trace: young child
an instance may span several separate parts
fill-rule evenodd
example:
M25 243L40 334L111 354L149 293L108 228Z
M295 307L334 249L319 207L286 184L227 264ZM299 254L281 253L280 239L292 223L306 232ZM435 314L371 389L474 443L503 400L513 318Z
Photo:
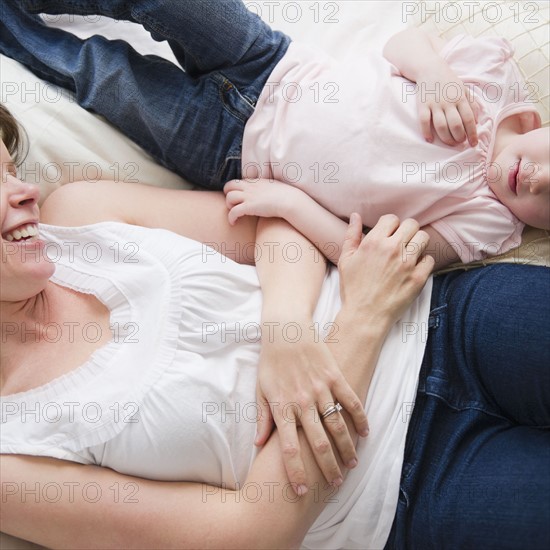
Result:
M436 270L457 259L468 262L506 251L520 243L524 224L550 229L549 162L549 128L543 129L530 93L512 59L512 45L500 38L457 37L446 44L413 28L390 38L383 55L369 48L368 36L364 37L365 51L353 50L339 62L272 29L237 0L188 2L136 0L132 2L34 0L21 2L4 0L0 31L0 52L24 63L38 75L73 91L79 104L104 116L162 163L195 184L220 190L225 186L232 224L242 215L283 216L317 244L332 261L337 261L345 227L343 220L358 211L365 226L372 227L384 213L417 220L430 236L430 252L436 260ZM167 39L183 69L154 56L141 56L123 41L108 41L97 35L82 41L70 33L48 27L28 12L103 14L140 23L158 40Z
M520 244L524 224L550 230L549 159L549 128L540 128L540 118L512 57L513 49L505 39L459 36L447 43L411 28L391 37L383 52L392 67L380 56L370 55L362 67L338 63L294 42L274 70L245 129L243 148L243 179L225 185L230 223L244 215L275 216L284 218L320 247L333 262L337 262L349 216L358 211L365 226L372 227L381 215L389 213L416 219L430 235L429 253L436 259L436 270L458 259L465 263L503 252ZM328 90L330 82L337 84L336 102L321 102L306 90L315 85Z

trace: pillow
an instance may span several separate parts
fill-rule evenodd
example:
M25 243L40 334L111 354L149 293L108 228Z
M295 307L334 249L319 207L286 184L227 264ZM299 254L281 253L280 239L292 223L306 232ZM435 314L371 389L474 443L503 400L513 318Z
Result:
M95 181L102 179L118 181L135 182L174 188L191 187L183 179L167 169L157 164L151 156L102 118L83 109L77 104L72 93L38 78L18 62L0 55L0 70L2 82L0 99L23 126L28 137L29 152L23 163L19 167L18 176L30 183L37 183L40 187L40 204L54 190L65 183L82 180Z
M546 1L512 2L505 0L499 0L487 2L418 0L403 3L403 18L406 24L417 26L428 32L435 34L447 40L459 34L468 34L474 36L498 36L508 39L515 49L514 59L527 84L525 90L536 104L544 127L550 124L550 106L549 91L550 85L549 46L550 26L549 21L550 3Z

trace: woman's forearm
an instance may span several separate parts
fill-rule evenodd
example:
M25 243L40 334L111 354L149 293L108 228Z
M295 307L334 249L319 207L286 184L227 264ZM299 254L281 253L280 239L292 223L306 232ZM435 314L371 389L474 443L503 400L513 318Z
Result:
M311 448L327 481L338 486L344 479L336 457L338 453L345 464L356 464L357 457L353 440L347 429L337 435L332 448L329 436L330 431L317 421L319 412L323 412L326 406L337 399L354 411L353 420L358 431L364 435L369 424L359 399L347 382L329 349L323 342L319 342L313 317L326 271L326 261L316 248L300 233L282 218L259 219L257 235L258 256L257 267L263 294L262 321L262 347L258 369L257 402L260 411L256 444L261 445L267 441L274 423L278 429L281 451L289 479L300 495L307 493L308 468L303 462L304 442L300 442L297 427L302 424L307 440L304 447Z
M312 318L320 293L326 269L326 261L309 241L297 232L284 220L273 218L259 218L256 236L256 267L262 290L262 319L268 322L279 317L296 317L300 320L307 318Z

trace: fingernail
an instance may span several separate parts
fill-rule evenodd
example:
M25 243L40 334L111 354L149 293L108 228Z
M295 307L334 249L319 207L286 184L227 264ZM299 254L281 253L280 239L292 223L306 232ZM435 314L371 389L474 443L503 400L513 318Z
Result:
M357 459L353 458L355 459L350 460L347 465L348 468L351 469L356 467L358 463Z
M369 429L367 428L363 430L360 433L361 436L363 437L367 437L369 434Z
M306 485L301 484L297 486L296 491L299 496L301 496L305 495L308 491L308 489Z
M332 485L336 486L334 487L338 487L343 484L343 479L341 476L332 481Z

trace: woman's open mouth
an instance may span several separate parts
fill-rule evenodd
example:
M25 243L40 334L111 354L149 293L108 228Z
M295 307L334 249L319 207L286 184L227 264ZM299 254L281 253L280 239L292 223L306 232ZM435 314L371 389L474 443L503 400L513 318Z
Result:
M20 226L12 230L2 234L3 239L9 242L24 242L33 241L37 240L39 233L38 229L38 225L34 223L28 223Z
M520 168L521 160L514 164L511 168L509 172L508 184L512 192L517 195L518 177L519 172Z

